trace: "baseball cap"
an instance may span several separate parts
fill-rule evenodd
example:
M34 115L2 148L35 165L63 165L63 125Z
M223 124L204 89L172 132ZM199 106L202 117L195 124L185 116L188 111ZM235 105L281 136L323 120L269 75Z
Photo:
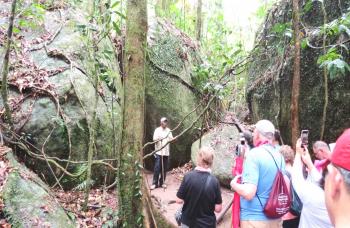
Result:
M163 117L159 120L162 122L168 122L167 118L165 117Z
M267 136L273 136L275 132L275 128L273 124L268 120L261 120L257 122L255 126L256 128L262 135Z
M346 130L345 130L341 136L337 139L335 147L331 157L331 162L335 165L342 168L350 171L350 128Z

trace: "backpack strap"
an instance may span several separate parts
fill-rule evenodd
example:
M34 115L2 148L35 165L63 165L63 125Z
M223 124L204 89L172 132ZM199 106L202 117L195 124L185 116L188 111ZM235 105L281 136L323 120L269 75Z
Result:
M282 158L281 161L281 166L280 167L278 166L276 161L273 155L270 150L269 150L264 146L261 147L264 148L271 156L278 170L281 170L282 168Z
M201 188L197 198L196 197L195 203L194 203L192 208L190 208L189 213L192 217L193 211L196 208L200 198L201 198L202 195L205 189L207 189L211 181L212 177L210 173L209 174L206 179L205 183Z

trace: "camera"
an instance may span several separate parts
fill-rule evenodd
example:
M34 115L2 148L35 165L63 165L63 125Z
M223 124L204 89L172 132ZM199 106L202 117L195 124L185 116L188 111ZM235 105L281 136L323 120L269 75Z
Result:
M241 145L245 145L245 138L243 133L238 134L240 135L240 143Z

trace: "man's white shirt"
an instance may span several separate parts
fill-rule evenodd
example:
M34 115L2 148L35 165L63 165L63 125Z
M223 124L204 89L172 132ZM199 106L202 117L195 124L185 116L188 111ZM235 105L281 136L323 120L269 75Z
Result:
M159 128L156 128L153 136L153 140L158 142L155 143L155 150L159 150L161 148L165 145L166 145L164 148L157 152L155 153L162 156L169 156L169 148L170 148L169 144L167 144L169 141L173 139L173 137L172 133L169 128L157 127Z

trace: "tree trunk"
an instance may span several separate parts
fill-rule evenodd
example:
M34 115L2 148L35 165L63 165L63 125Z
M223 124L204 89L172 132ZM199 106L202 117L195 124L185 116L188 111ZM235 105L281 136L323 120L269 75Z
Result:
M161 7L164 13L165 11L167 13L168 6L169 4L168 0L161 0Z
M142 162L142 146L144 134L144 108L145 90L144 86L145 74L145 50L147 43L147 0L127 0L127 7L126 34L126 54L124 86L124 116L123 123L122 146L119 161L119 184L118 188L119 194L119 211L121 220L124 226L129 227L139 227L143 225L142 184L141 166Z
M323 113L322 117L321 122L320 139L323 140L324 136L325 126L326 125L327 111L329 101L328 94L328 77L327 66L324 66L323 69L324 89L325 94L324 95L324 100ZM321 2L322 6L323 18L323 26L326 26L327 22L327 14L324 2ZM323 37L323 54L325 55L327 52L326 46L327 44L327 34L328 33L324 32Z
M202 32L202 0L198 0L197 5L197 13L196 30L196 37L197 41L200 41L201 40Z
M93 111L91 121L88 123L89 131L88 159L86 175L86 181L85 194L83 206L83 210L86 211L88 208L88 203L90 190L92 185L92 181L91 177L92 173L92 162L95 149L94 148L96 136L97 116L97 110L99 95L99 79L100 71L98 67L98 59L96 59L96 52L98 48L97 39L99 39L93 30L88 30L88 44L91 45L91 49L89 49L89 54L88 58L91 69L90 70L91 77L94 81L95 93L95 97L93 105ZM96 6L97 2L94 0L88 2L92 2L91 3L90 15L92 23L97 24L95 16L96 11L99 9L100 5Z
M9 20L9 25L7 33L7 38L6 49L4 58L3 62L2 77L2 86L1 91L2 99L4 104L5 112L5 122L12 124L11 110L10 109L8 102L8 88L7 81L9 70L9 64L11 45L12 41L13 27L15 15L17 1L13 0L12 2L11 9L11 14Z
M301 53L300 44L300 32L299 23L300 25L299 5L298 0L293 0L293 22L294 32L295 46L294 69L292 84L291 110L291 125L292 144L294 148L296 143L296 142L299 136L299 104L300 82L300 51Z

